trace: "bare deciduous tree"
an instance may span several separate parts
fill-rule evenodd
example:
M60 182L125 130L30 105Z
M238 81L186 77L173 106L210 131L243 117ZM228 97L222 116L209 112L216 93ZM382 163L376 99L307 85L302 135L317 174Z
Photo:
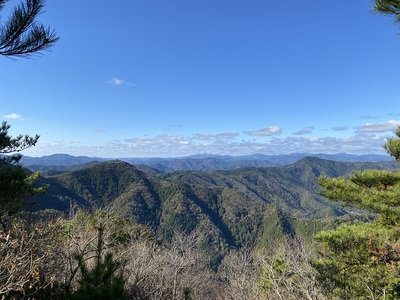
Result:
M262 286L265 292L265 299L269 299L273 300L277 299L282 300L297 299L320 300L326 299L323 295L316 279L317 272L310 263L314 252L309 249L298 239L291 239L287 238L284 242L282 246L278 249L275 255L268 257L261 257L261 264L263 269L262 280Z
M185 299L217 299L218 285L211 271L204 265L202 255L196 247L198 237L193 233L188 235L184 234L175 234L175 237L169 247L161 247L147 241L134 242L131 248L132 253L129 261L126 267L128 274L128 284L132 289L131 294L137 299L147 299L151 300L164 299L184 300Z
M59 269L57 255L57 246L54 242L57 232L58 222L28 221L18 216L8 219L10 230L6 231L0 231L0 296L6 299L19 299L36 296L41 293L45 293L50 294L54 284L58 278L56 270Z
M246 300L256 300L260 299L262 291L259 286L261 272L259 266L252 256L250 252L246 250L232 250L222 261L218 271L219 276L225 284L225 288L224 293L220 295L220 298L226 300L237 300L241 299Z

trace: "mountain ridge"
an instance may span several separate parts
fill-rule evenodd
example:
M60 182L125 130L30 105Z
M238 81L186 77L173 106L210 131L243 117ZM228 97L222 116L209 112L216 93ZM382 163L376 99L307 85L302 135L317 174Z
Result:
M317 177L324 175L332 177L347 176L353 172L371 168L397 170L399 166L391 162L379 163L355 163L331 161L312 157L305 157L288 166L278 167L248 167L230 170L221 170L210 172L181 170L165 173L146 172L126 162L118 160L94 163L83 168L41 178L39 183L50 186L46 193L36 197L37 206L31 206L31 210L54 209L67 213L71 208L78 207L88 210L111 207L137 223L146 225L153 229L161 242L168 242L179 232L196 232L204 238L202 247L210 253L210 264L214 265L229 248L252 247L261 243L273 243L273 240L287 234L295 235L315 232L315 228L330 228L337 218L353 218L348 213L354 210L337 203L333 203L321 197L318 192Z
M324 199L319 193L318 177L323 175L331 177L348 176L354 172L372 168L377 169L399 170L400 166L393 162L340 162L311 157L304 157L289 165L268 167L249 167L212 171L180 170L169 172L161 172L144 165L135 165L119 160L92 163L60 173L41 176L39 184L48 186L46 193L36 196L36 205L26 207L30 211L47 210L56 210L67 215L79 208L90 212L98 208L111 209L138 224L144 225L152 231L160 244L169 244L179 234L194 234L199 237L197 247L206 254L208 265L215 268L230 249L255 248L271 249L286 236L303 238L311 241L313 235L321 230L332 229L343 222L355 220L371 220L374 216L347 206Z
M376 155L372 154L366 155L356 155L343 153L337 154L326 154L292 153L294 154L276 155L270 155L258 154L237 156L221 155L213 155L201 154L184 157L168 158L121 158L117 159L136 165L147 166L152 168L156 171L165 172L170 172L178 170L192 170L210 172L218 170L230 170L245 167L263 167L284 166L289 165L305 157L315 157L329 160L345 162L387 162L392 161L391 157L383 155ZM32 171L37 171L48 172L51 170L55 172L62 172L69 171L97 162L116 160L107 158L82 156L73 156L66 154L54 154L49 156L37 157L22 156L21 163Z

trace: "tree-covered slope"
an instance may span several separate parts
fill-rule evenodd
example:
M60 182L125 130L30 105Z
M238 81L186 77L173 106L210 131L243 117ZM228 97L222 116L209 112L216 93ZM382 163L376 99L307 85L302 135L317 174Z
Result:
M194 185L178 181L170 181L158 179L140 171L130 164L118 161L95 164L83 169L45 178L45 182L50 186L47 193L36 198L40 208L46 207L56 209L67 210L71 204L87 208L111 206L126 216L153 229L161 242L169 242L176 233L185 233L196 232L199 236L200 246L208 250L210 259L213 265L230 247L253 246L259 241L266 213L273 208L234 189L215 186Z
M345 214L346 210L338 204L334 205L321 197L318 192L317 178L322 175L334 177L351 173L372 166L362 163L342 163L312 158L305 158L289 166L264 168L244 168L227 171L204 172L184 171L158 174L152 171L146 173L125 162L119 161L112 161L93 164L82 169L42 178L42 183L49 185L46 193L36 198L37 205L31 208L38 209L50 208L65 211L76 206L83 207L89 210L96 208L112 207L135 222L147 225L155 232L160 242L167 243L172 240L175 234L195 232L199 237L199 246L207 251L211 264L215 264L223 253L232 247L251 247L262 244L269 244L285 235L310 235L321 229L332 226L334 218Z
M330 177L347 176L356 171L374 168L377 169L388 169L393 170L399 167L394 163L387 162L373 163L357 163L330 161L313 157L308 157L302 159L291 165L283 167L279 167L257 168L251 167L225 171L217 171L210 173L191 171L178 171L161 175L162 179L211 186L222 186L235 189L241 192L251 198L267 203L272 204L283 210L290 212L293 216L310 219L337 216L347 212L338 204L333 204L320 196L318 192L319 188L317 178L323 175Z

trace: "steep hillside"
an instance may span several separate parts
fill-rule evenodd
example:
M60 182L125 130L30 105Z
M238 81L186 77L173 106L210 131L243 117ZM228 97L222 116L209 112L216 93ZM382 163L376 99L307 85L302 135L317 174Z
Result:
M161 180L150 176L138 170L133 166L121 161L114 161L92 165L84 169L45 178L44 182L50 187L46 194L37 197L38 208L50 208L62 210L68 210L71 204L89 209L95 207L106 207L111 205L117 210L127 217L132 218L139 223L146 224L155 231L161 242L169 242L176 233L183 232L188 233L194 231L200 236L199 243L209 254L210 264L214 265L230 247L253 246L260 240L263 225L268 211L275 209L255 199L249 197L237 190L225 187L193 185L182 182Z
M36 199L37 205L30 208L37 210L49 208L66 212L77 206L87 209L111 207L136 222L149 226L156 234L160 242L167 243L178 233L196 232L199 237L199 247L206 251L211 265L215 265L229 248L252 247L256 245L270 246L285 235L302 235L308 237L320 230L334 227L337 219L352 217L346 214L348 209L335 205L319 196L317 178L322 175L333 177L341 175L345 176L357 170L376 167L383 168L382 164L376 165L368 163L343 163L312 158L304 158L293 164L285 167L253 168L244 168L227 171L204 172L186 171L178 171L171 173L160 173L150 168L142 166L142 171L130 164L120 161L112 161L92 164L82 169L42 178L40 183L49 185L48 191ZM396 165L386 165L385 168L396 168Z
M211 186L222 186L235 189L241 192L250 198L274 205L283 210L289 212L295 217L311 219L337 216L345 214L346 210L339 205L328 201L318 194L319 186L317 182L317 178L324 175L330 177L347 176L354 172L367 169L381 169L396 170L399 168L398 164L391 162L369 163L355 163L331 161L312 157L306 157L289 166L281 167L257 168L244 168L227 171L217 171L209 173L190 171L178 171L161 175L162 179Z

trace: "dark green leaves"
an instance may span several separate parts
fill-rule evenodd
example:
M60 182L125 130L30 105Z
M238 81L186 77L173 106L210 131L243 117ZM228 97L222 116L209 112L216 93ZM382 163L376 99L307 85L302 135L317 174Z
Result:
M0 153L5 154L15 152L19 152L32 146L35 146L40 136L36 134L33 138L27 135L19 135L14 138L7 134L10 127L6 122L2 122L0 129Z
M26 2L15 7L11 15L7 21L0 26L0 55L12 57L14 56L21 57L28 57L33 54L47 49L57 42L59 38L54 31L35 21L38 15L42 12L44 5L44 1L40 0L26 0ZM3 8L5 1L0 1L0 9Z
M29 197L42 192L46 189L43 187L36 188L36 182L39 176L39 173L31 173L20 165L19 166L20 155L12 155L0 157L0 214L6 213L14 213L22 208L25 198ZM10 126L5 122L3 122L0 128L0 153L6 154L21 151L35 145L39 138L39 136L31 137L27 135L20 135L16 137L12 137L8 133Z
M374 10L381 13L390 15L394 15L395 19L395 23L400 21L400 1L398 0L375 0L375 3Z

